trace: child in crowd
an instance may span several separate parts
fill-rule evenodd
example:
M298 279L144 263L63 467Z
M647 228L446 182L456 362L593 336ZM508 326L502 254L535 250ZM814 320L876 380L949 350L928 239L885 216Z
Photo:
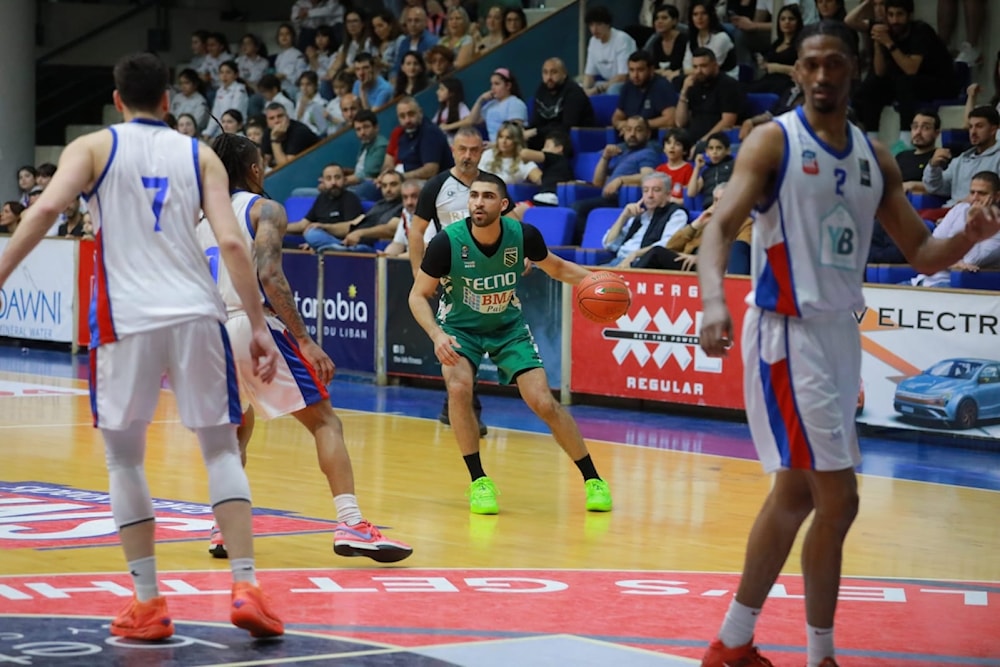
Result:
M261 106L262 110L268 104L272 102L280 103L285 108L286 112L289 117L295 117L295 104L282 90L281 81L273 74L267 74L262 77L258 85L258 90L265 103Z
M333 85L334 97L330 99L325 108L324 115L327 121L327 134L333 134L337 132L344 126L345 120L341 108L342 97L347 94L351 93L355 79L353 72L346 70L336 75L333 80Z
M327 131L326 107L327 101L318 95L319 82L317 73L313 71L306 71L301 74L298 81L299 94L296 106L295 118L304 124L314 133L318 136L324 136Z
M686 131L678 128L672 128L667 131L664 137L664 152L667 162L656 167L656 171L663 172L671 178L672 186L670 198L672 202L684 205L684 191L694 172L694 165L685 159L691 148L691 141Z
M439 81L437 89L437 98L439 105L433 120L439 127L446 124L455 123L469 116L470 110L464 101L464 87L461 81L453 77L447 77ZM456 131L449 132L445 132L450 144L453 140Z
M525 209L534 206L558 206L557 187L559 183L572 181L574 177L571 162L571 146L568 134L564 130L550 130L546 136L542 151L525 148L520 151L521 160L540 164L541 175L539 192L534 195L531 201L517 203L512 216L522 219Z
M704 155L699 153L695 158L694 168L688 184L688 196L693 198L702 192L706 193L703 204L705 208L712 205L713 201L712 193L718 185L726 184L732 176L734 160L730 150L731 144L727 135L723 132L718 132L709 136ZM706 163L705 155L708 159Z

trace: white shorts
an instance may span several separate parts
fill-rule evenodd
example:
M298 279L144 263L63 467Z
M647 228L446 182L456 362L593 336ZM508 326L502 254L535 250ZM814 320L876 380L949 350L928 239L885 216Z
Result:
M329 400L329 393L319 380L313 367L301 354L298 344L278 318L272 316L266 317L269 327L280 354L276 376L270 384L265 383L253 374L253 364L248 352L252 333L249 319L244 312L231 313L226 327L233 346L239 384L240 402L243 410L252 405L256 415L266 420L293 413L318 402Z
M839 313L806 320L780 315L750 307L745 317L743 331L744 389L747 417L757 452L765 471L772 472L784 468L836 471L856 467L861 461L855 421L855 414L860 383L861 347L857 322L852 313Z
M213 318L200 318L182 324L136 334L90 349L90 385L91 407L96 428L122 431L136 421L148 423L152 420L162 388L161 379L166 375L175 394L182 423L190 429L240 423L241 419L235 368L227 334L223 326Z

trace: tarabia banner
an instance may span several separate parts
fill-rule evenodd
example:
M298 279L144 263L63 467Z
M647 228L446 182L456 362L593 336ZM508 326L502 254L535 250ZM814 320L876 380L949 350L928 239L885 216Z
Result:
M698 334L702 318L700 294L696 274L624 271L622 275L632 291L632 302L628 312L614 323L602 325L587 320L575 308L572 320L572 373L570 385L572 392L743 410L742 381L742 365L738 339L746 307L743 300L750 287L749 280L734 278L725 280L726 300L730 306L737 342L725 359L707 357L700 348Z
M375 371L376 291L376 259L374 255L364 254L336 253L323 256L324 301L322 346L339 368L370 373Z

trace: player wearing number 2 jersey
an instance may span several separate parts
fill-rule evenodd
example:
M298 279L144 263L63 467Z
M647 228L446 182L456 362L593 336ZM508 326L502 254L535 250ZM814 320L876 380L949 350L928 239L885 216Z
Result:
M732 344L731 320L723 296L723 277L729 245L754 205L760 211L754 225L753 286L742 334L745 403L753 440L766 472L776 472L774 484L750 533L742 579L719 633L704 656L702 666L741 665L745 667L772 665L752 644L756 621L805 518L814 513L802 547L809 667L835 667L833 629L844 540L859 508L855 468L860 461L854 414L860 381L861 347L855 312L863 306L862 283L873 220L876 216L913 266L923 272L935 271L959 260L976 240L995 234L1000 227L992 212L979 208L970 218L971 228L948 240L934 240L903 194L901 174L886 148L866 143L863 132L847 121L847 102L856 65L853 34L841 22L823 21L806 27L799 37L795 76L805 95L804 106L754 130L741 147L732 177L701 244L698 267L704 311L700 344L709 355L723 356Z
M260 383L250 371L251 359L242 353L242 342L252 335L243 296L234 286L231 276L225 266L217 266L217 281L228 315L226 328L236 347L235 360L238 373L244 420L237 434L244 465L246 447L252 435L255 413L269 420L290 413L313 434L320 466L327 478L340 522L334 528L334 552L346 556L366 556L380 562L395 562L410 556L413 549L405 544L385 538L378 528L363 519L355 496L352 466L344 441L342 425L331 406L326 386L332 379L335 369L331 359L310 336L301 318L282 268L282 241L287 224L285 210L281 205L263 197L264 160L257 146L245 137L228 133L215 138L213 146L223 163L233 188L232 207L238 219L244 245L253 255L261 289L252 296L257 303L264 303L269 330L280 352L276 376L272 383ZM198 237L210 260L217 254L216 240L209 225L198 226ZM210 553L217 557L226 557L226 547L219 532L213 531Z
M253 268L229 202L229 185L225 170L214 152L166 127L159 119L168 111L168 69L151 53L123 57L114 68L115 103L127 122L79 138L66 147L51 183L25 216L0 261L0 284L47 232L55 218L81 191L87 192L96 232L95 287L91 317L90 391L95 423L105 440L112 512L135 588L135 597L111 623L112 635L156 641L174 633L165 598L158 592L154 547L155 513L144 471L146 430L156 407L164 373L174 389L182 422L197 433L208 473L209 492L216 519L230 537L233 580L230 620L256 637L281 635L284 628L255 583L249 484L240 464L235 425L240 419L231 348L221 321L225 317L194 230L202 208L219 241L220 253L237 292L248 300L256 295ZM248 369L267 383L274 377L278 354L257 299L246 309L251 331L241 352L254 361Z

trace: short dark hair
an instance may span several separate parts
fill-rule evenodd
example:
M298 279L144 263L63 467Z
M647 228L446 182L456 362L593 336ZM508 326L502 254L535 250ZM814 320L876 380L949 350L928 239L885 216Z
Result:
M152 53L137 53L123 56L114 67L113 74L115 85L123 105L134 111L154 112L158 109L169 84L169 71L165 63Z
M709 58L713 62L717 62L717 58L715 53L710 49L706 47L699 47L692 50L692 58L703 57Z
M795 43L796 52L801 51L802 46L807 39L818 36L828 36L837 38L842 44L842 51L851 58L857 58L856 33L841 21L825 19L814 23L806 25L799 33Z
M673 139L681 145L685 154L689 152L692 145L692 141L690 136L683 128L670 128L664 133L663 140L664 145L668 140Z
M941 126L941 120L940 116L936 110L932 108L922 108L915 112L914 116L918 115L932 118L934 122L934 130L940 130Z
M971 180L977 180L989 183L994 193L1000 192L1000 176L995 172L986 170L976 173Z
M356 64L366 62L374 64L374 56L370 53L366 51L362 51L356 55L353 62Z
M901 9L911 15L915 12L915 6L913 0L886 0L885 5L885 9L894 8Z
M497 187L501 198L510 200L508 193L506 182L500 177L490 172L480 171L478 175L473 180L473 182L482 182L489 183Z
M378 120L376 115L371 109L360 109L356 114L353 121L354 124L368 122L377 128L378 124Z
M628 56L628 62L644 62L651 68L655 67L652 55L648 52L642 49L639 49Z
M990 124L994 126L1000 125L1000 115L994 107L986 105L982 105L974 108L969 112L968 117L970 119L975 117L985 119Z
M663 4L654 12L654 16L663 12L665 12L675 21L679 20L680 16L679 11L677 7L671 4Z
M551 141L558 146L562 146L564 155L568 158L571 157L572 151L572 144L568 133L564 130L557 127L546 132L544 136L545 141Z
M281 103L277 102L269 102L265 107L265 111L274 111L281 110L287 114L287 109Z
M273 74L265 74L260 79L257 84L258 89L277 90L281 90L281 81Z
M728 134L724 131L720 131L712 134L707 137L706 144L711 141L715 140L721 143L725 148L729 149L731 146L731 141Z
M48 162L40 164L37 168L37 172L36 176L40 176L51 177L56 173L57 167L55 164Z
M585 15L585 25L589 26L590 24L595 23L610 25L612 24L612 16L609 9L607 7L598 5L590 8Z

